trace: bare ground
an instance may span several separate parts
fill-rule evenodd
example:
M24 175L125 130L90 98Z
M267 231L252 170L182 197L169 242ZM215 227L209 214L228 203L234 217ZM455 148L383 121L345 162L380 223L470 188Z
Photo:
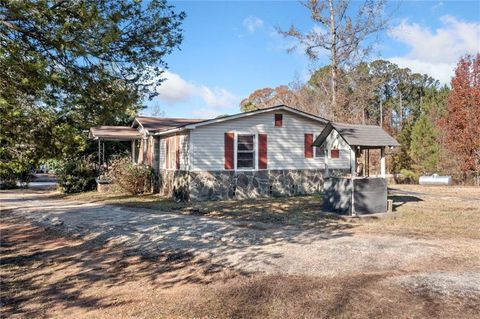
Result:
M2 315L11 317L106 318L112 317L133 318L171 317L246 318L397 317L426 317L475 318L480 312L480 243L477 233L468 228L461 232L464 219L450 216L466 213L474 225L478 225L477 189L459 191L456 196L441 189L401 189L396 196L414 196L420 200L396 202L398 212L395 218L365 220L347 220L328 217L311 227L260 222L251 219L227 218L205 215L166 213L144 209L73 201L56 198L45 192L2 193L1 258L0 273L2 277L1 301ZM433 207L442 218L435 219L430 216ZM432 221L441 220L439 225L431 225ZM451 220L449 229L445 216Z

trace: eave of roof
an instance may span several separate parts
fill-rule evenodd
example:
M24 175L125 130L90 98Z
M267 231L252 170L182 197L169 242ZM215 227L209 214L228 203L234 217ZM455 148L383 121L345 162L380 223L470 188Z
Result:
M188 129L194 129L201 126L209 125L231 120L255 115L272 111L278 110L282 110L297 114L323 123L328 123L329 121L323 118L290 107L285 105L272 106L273 107L256 110L248 112L238 113L233 115L216 118L197 122L174 128L174 129L164 131L155 133L155 135L164 135L169 134Z
M139 116L135 118L133 124L132 122L132 127L136 127L136 123L144 129L150 132L159 132L173 129L198 122L205 121L204 119L175 118L162 118L143 116Z

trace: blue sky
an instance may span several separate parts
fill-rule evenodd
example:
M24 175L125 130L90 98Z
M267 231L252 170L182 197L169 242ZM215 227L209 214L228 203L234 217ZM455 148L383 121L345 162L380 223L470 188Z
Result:
M164 84L159 89L160 96L146 103L148 107L141 113L151 115L160 109L165 116L206 118L222 114L239 113L239 102L256 89L307 80L311 69L328 64L328 56L322 55L314 66L302 52L287 53L286 49L291 46L291 40L284 39L274 31L276 26L285 29L294 24L305 31L313 27L306 9L298 1L252 1L248 2L216 1L172 1L173 6L188 13L183 25L185 39L180 48L165 59L169 65ZM380 34L380 42L372 57L386 59L417 72L426 73L438 79L443 83L448 83L457 60L462 54L480 52L480 1L404 1L400 3L391 1L388 5L387 12L395 10L388 30Z

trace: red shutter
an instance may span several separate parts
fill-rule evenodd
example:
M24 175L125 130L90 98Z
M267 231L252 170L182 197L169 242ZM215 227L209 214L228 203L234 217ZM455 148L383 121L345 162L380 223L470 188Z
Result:
M305 134L305 157L308 158L313 158L313 134Z
M331 158L339 158L340 156L340 150L338 149L331 149Z
M175 151L176 157L176 169L179 170L180 168L180 136L178 135L176 135L176 153Z
M258 165L259 169L267 169L268 158L267 157L267 134L259 134L258 137L259 138L258 143L258 149L259 147L258 154L259 158L258 159Z
M283 123L283 114L275 114L275 127L282 127Z
M234 133L228 132L224 134L224 165L225 169L234 169Z

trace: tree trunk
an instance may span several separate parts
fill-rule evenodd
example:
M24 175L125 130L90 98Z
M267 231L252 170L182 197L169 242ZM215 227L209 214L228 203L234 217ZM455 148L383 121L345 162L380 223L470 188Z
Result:
M402 93L400 90L399 95L399 123L400 127L403 127L403 112L402 97Z
M337 76L338 72L337 49L337 38L335 22L335 16L334 9L333 0L329 0L330 18L331 45L331 80L332 84L331 89L332 98L331 98L334 117L335 121L335 115L337 111Z
M380 97L380 127L384 128L383 127L383 107L382 100Z

